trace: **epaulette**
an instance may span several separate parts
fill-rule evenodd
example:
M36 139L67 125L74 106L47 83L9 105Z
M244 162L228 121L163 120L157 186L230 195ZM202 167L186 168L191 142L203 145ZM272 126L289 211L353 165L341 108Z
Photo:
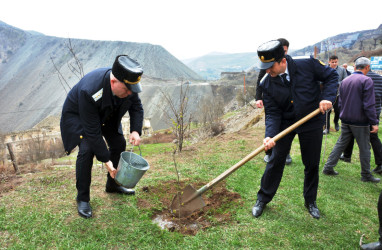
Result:
M293 56L292 58L293 60L300 59L308 59L311 57L309 56L303 55L305 56Z
M103 91L103 87L102 89L95 93L92 97L94 100L94 101L98 101L101 97L102 99Z
M303 59L307 59L311 58L316 60L321 64L324 66L326 66L326 64L320 60L315 58L312 56L295 56L291 58L294 60Z

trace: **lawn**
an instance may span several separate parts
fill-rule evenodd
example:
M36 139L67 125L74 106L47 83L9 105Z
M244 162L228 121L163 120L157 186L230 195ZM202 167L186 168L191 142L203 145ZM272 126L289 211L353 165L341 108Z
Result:
M137 185L135 196L124 196L105 193L106 170L99 165L94 164L91 192L91 204L93 208L94 218L86 220L78 216L76 209L75 169L73 165L51 167L39 172L20 175L21 183L8 192L0 193L0 249L11 249L51 248L62 249L232 249L236 248L257 249L357 249L361 235L365 234L365 242L377 241L378 235L377 201L382 185L361 182L358 149L355 145L351 163L339 162L335 170L339 172L338 176L326 176L321 173L324 164L320 163L320 179L317 203L322 217L318 220L311 218L305 207L302 194L303 182L303 166L301 160L297 136L293 143L291 154L294 161L290 166L286 166L280 187L273 201L269 203L261 217L252 218L251 209L256 200L256 195L265 166L262 153L250 161L218 185L237 195L241 198L233 202L222 199L225 203L212 211L204 210L202 216L209 220L210 224L193 235L161 229L157 224L153 223L153 216L159 212L168 210L168 205L163 202L164 198L169 199L176 194L167 192L171 186L176 185L172 144L146 144L141 146L143 156L150 164L150 168ZM182 183L197 185L206 184L261 145L264 132L264 128L252 128L233 134L225 134L187 146L183 152L175 156ZM326 160L340 133L332 132L325 138L326 148L322 158ZM215 219L217 214L227 216L224 220ZM214 192L208 191L203 198L211 197ZM72 153L70 163L75 164ZM372 154L371 166L375 167ZM68 162L64 158L57 162Z

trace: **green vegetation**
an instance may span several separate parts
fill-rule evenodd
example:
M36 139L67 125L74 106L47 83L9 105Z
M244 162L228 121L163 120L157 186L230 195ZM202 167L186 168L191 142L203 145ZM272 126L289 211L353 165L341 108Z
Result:
M378 237L377 201L382 184L364 183L360 181L360 172L358 146L354 147L352 163L339 162L335 169L341 174L334 177L321 174L324 165L320 164L320 182L317 203L321 213L321 219L317 220L311 218L305 207L302 193L304 168L302 164L299 150L298 137L294 140L291 153L293 160L292 165L286 166L280 187L273 201L268 205L260 218L253 218L251 213L265 165L263 161L264 152L260 154L227 178L225 184L228 190L239 193L241 197L241 204L224 204L217 210L231 214L231 221L223 223L217 222L193 236L163 230L151 221L156 210L167 209L161 202L161 197L151 197L149 201L154 208L140 208L139 203L144 194L142 187L147 186L160 191L161 196L172 196L163 189L167 181L176 179L172 155L173 144L147 144L141 146L143 155L149 162L151 167L136 188L136 196L109 195L104 192L106 171L94 165L91 192L91 204L93 208L94 218L86 220L77 215L75 200L75 174L73 168L59 168L22 176L23 183L10 192L0 194L0 249L33 249L37 248L74 249L233 249L237 248L256 249L357 249L361 235L365 234L365 242L377 241ZM186 183L202 182L207 183L261 145L264 129L255 128L250 131L206 140L184 148L182 154L176 156L182 179ZM326 147L323 158L326 160L340 133L332 132L327 136ZM372 155L371 165L374 169L374 159Z

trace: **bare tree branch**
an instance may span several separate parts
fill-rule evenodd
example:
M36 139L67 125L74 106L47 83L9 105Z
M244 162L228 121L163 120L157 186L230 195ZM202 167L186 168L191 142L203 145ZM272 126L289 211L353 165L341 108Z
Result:
M172 129L176 137L178 150L180 153L182 150L183 144L186 132L190 125L192 116L189 111L188 101L189 99L189 88L188 84L185 90L183 89L183 85L181 82L179 90L179 97L178 101L167 92L162 89L160 89L164 101L167 105L160 106L164 114L169 122Z
M78 58L74 50L74 48L72 45L71 40L69 37L68 42L66 45L73 58L75 59L76 67L71 65L67 67L72 70L71 71L80 79L83 78L84 75L83 66L79 59Z
M53 58L52 57L51 55L50 58L55 69L58 75L58 76L60 83L64 89L67 95L68 92L65 87L63 83L63 80L64 82L69 89L69 90L71 89L69 85L63 76L58 68L54 62Z

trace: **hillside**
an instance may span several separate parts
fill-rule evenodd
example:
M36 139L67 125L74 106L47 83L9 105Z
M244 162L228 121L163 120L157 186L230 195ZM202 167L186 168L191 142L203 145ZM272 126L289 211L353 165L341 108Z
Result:
M317 53L318 53L317 57L326 63L330 55L335 54L339 56L339 64L351 63L354 56L362 52L378 50L382 48L382 24L377 29L367 30L341 34L331 37L326 38L321 41L298 50L290 51L289 54L293 56L314 55L314 47L318 49ZM215 80L220 78L221 72L231 72L250 71L256 69L259 62L256 51L255 52L232 54L212 53L201 57L185 60L182 61L206 80ZM377 55L382 55L380 51Z
M4 133L14 131L29 129L47 116L59 114L66 95L68 87L64 88L60 82L50 58L53 58L54 62L66 79L70 87L80 80L69 70L68 65L74 63L67 46L68 39L42 35L36 32L27 32L4 23L0 21L0 108L0 132ZM118 54L127 54L141 63L145 72L142 81L143 87L154 84L159 86L170 83L179 83L187 80L196 81L201 80L201 77L168 52L162 46L143 43L108 41L97 41L72 39L71 43L76 55L83 64L83 68L85 73L99 67L110 67Z
M221 54L212 53L192 60L186 60L184 61L186 65L196 72L206 80L215 80L220 78L221 72L237 72L246 71L255 64L259 61L258 57L256 52L252 52L248 53Z
M364 55L368 54L375 56L377 55L381 57L382 53L378 50L382 50L382 23L377 29L367 30L340 34L335 36L329 37L321 41L314 44L292 52L290 54L294 56L313 55L315 46L317 49L317 57L327 63L329 57L335 53L339 58L339 64L348 63L352 63L355 56L364 53ZM374 51L377 53L370 53L373 52Z

